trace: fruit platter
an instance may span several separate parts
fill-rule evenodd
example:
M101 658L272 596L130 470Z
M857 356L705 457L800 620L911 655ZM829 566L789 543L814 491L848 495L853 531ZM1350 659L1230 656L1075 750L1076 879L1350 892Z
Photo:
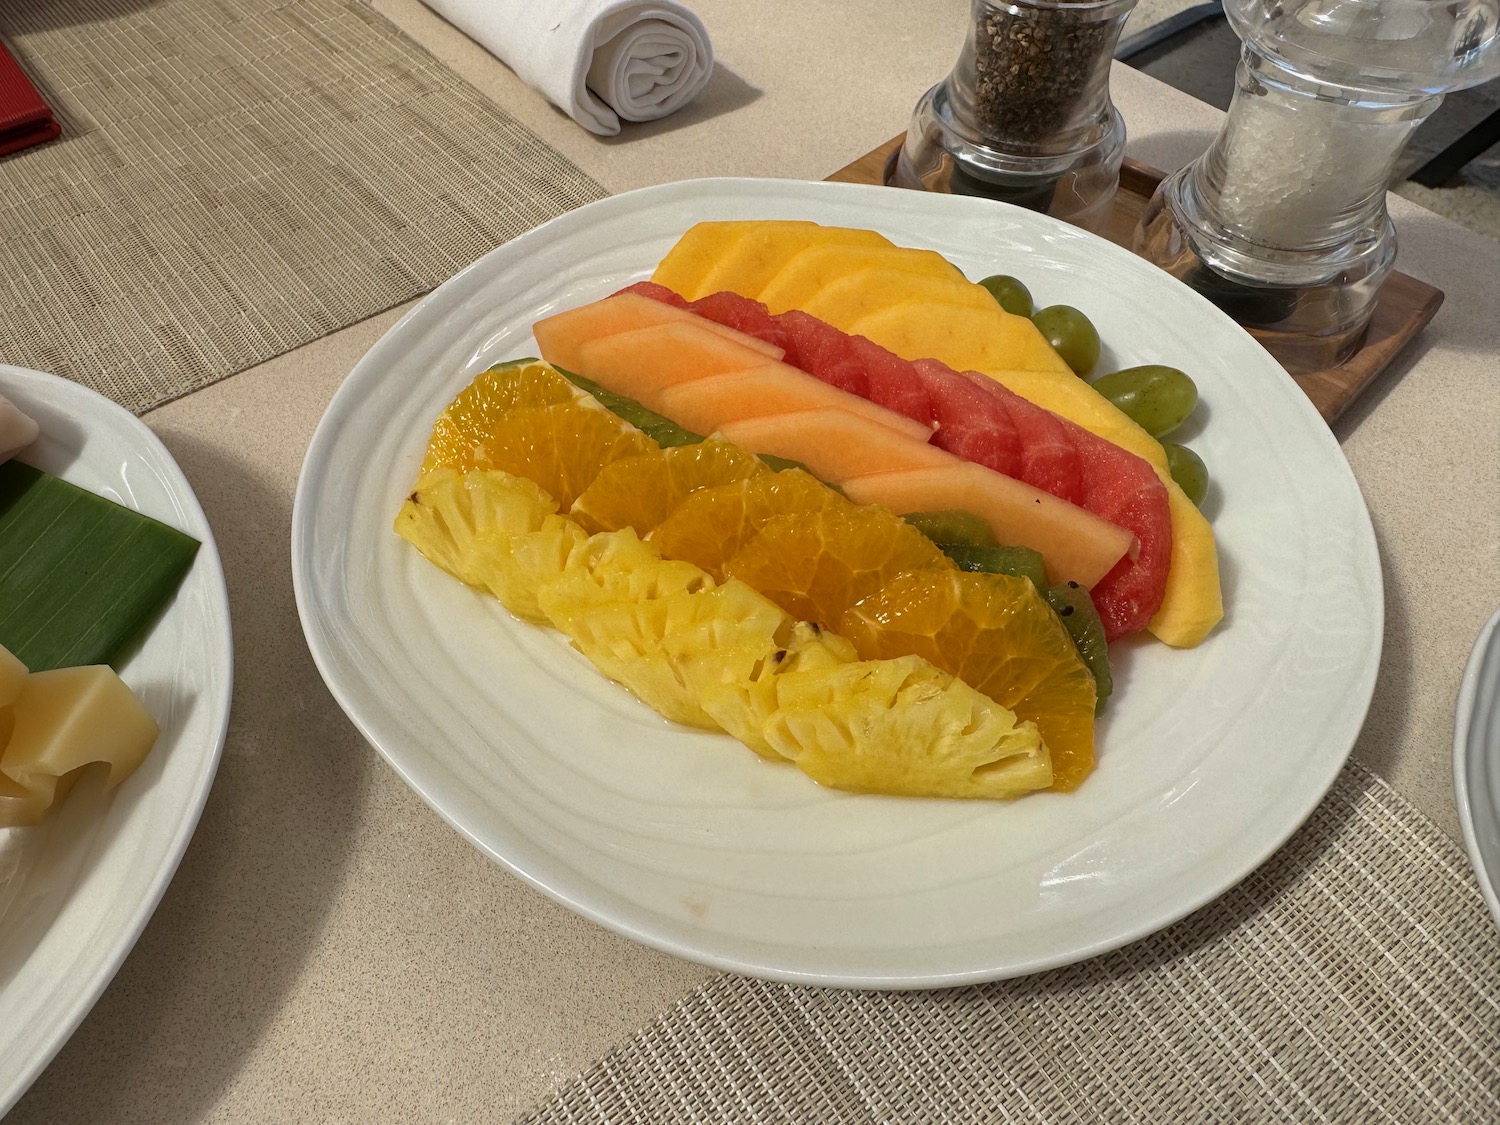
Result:
M307 454L294 512L293 571L305 634L327 683L367 739L423 798L487 854L587 917L674 954L772 979L868 987L941 986L1029 973L1114 949L1206 904L1274 851L1314 808L1346 758L1371 695L1381 633L1380 572L1364 504L1330 433L1286 373L1213 307L1117 247L1024 210L847 185L701 180L626 194L566 215L481 259L415 308L362 360L334 398ZM1162 384L1162 372L1191 372L1191 396ZM804 250L795 269L766 248Z

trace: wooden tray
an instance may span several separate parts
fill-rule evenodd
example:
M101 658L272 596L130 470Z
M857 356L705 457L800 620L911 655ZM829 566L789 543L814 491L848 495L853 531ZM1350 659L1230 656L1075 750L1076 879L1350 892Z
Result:
M1369 330L1361 349L1338 367L1302 371L1291 369L1292 376L1326 420L1332 423L1430 321L1443 301L1443 291L1394 270L1382 285ZM1165 173L1127 158L1122 168L1119 189L1102 234L1111 241L1128 248L1138 220ZM903 135L896 137L826 178L830 181L887 185Z

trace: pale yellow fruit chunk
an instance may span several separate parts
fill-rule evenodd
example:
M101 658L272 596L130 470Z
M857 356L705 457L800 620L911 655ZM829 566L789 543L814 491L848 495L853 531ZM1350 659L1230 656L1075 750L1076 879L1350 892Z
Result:
M109 768L107 784L112 789L137 769L158 737L158 725L116 673L106 665L49 670L28 675L20 693L10 708L14 723L0 760L0 826L37 824L68 784L63 781L83 766L104 762Z
M6 648L0 645L0 708L7 707L14 702L20 693L28 671L25 665ZM4 746L3 733L0 733L0 749Z
M0 462L3 462L33 442L39 434L39 428L37 422L24 413L4 396L0 396Z

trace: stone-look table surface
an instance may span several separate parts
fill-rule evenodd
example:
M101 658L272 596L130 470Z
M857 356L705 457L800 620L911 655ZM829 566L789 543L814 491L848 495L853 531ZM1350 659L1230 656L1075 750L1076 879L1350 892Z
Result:
M709 970L636 945L570 913L481 856L414 796L361 739L325 690L305 647L294 606L288 551L293 494L304 450L339 381L405 310L396 308L146 415L192 481L216 531L228 579L235 631L235 706L223 763L196 836L154 919L94 1010L6 1123L508 1121L712 975ZM1370 718L1354 752L1451 833L1458 833L1449 766L1455 693L1471 642L1500 599L1500 379L1497 339L1500 246L1396 199L1403 269L1446 290L1448 301L1420 341L1335 428L1372 512L1387 584L1385 651ZM584 132L415 0L374 0L378 9L613 192L710 174L819 179L903 129L916 98L951 67L961 43L966 0L894 5L861 0L832 4L698 0L718 51L719 73L699 101L674 117L603 140ZM1218 113L1136 72L1116 67L1114 96L1129 125L1131 155L1168 170L1193 158L1213 136Z

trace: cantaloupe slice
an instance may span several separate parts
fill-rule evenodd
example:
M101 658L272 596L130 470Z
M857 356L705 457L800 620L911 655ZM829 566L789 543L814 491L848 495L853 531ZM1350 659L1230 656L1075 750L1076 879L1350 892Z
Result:
M775 345L671 305L632 293L620 293L606 299L565 311L537 322L532 329L540 350L553 364L572 371L577 360L577 345L585 340L658 325L690 323L702 326L733 342L760 352L766 359L781 360L784 351Z
M1073 581L1090 587L1106 574L1134 546L1134 537L1128 532L1076 506L983 467L957 458L952 466L884 472L837 482L853 502L864 504L879 504L898 514L945 510L965 510L985 520L1001 544L1030 547L1042 554L1050 583Z
M662 261L651 279L692 300L724 289L742 293L759 292L792 254L810 246L838 244L890 247L890 241L873 231L826 227L800 221L747 221L739 222L700 223L690 229Z
M932 431L917 421L829 385L797 369L777 363L671 385L660 391L658 411L691 431L708 434L732 422L773 414L834 408L926 444Z
M829 322L847 333L864 336L905 359L936 358L958 371L1034 370L1076 377L1028 318L1007 313L997 305L985 310L963 305L912 298L844 323L829 318Z
M793 309L807 310L805 303L826 286L853 273L878 269L901 273L913 278L931 279L957 286L969 284L963 274L943 257L931 251L915 250L892 246L871 246L827 244L809 247L791 255L759 293L740 288L734 290L763 302L773 314Z
M797 306L805 312L830 324L850 323L904 301L917 300L970 307L983 312L994 309L995 300L987 290L964 281L956 282L938 278L916 277L890 269L873 268L856 271L830 282Z
M896 470L949 466L958 458L919 439L871 423L868 419L832 406L826 408L771 414L721 424L717 433L741 449L799 461L822 480L837 484L847 479Z
M586 340L569 340L564 350L574 354L575 367L556 359L539 338L543 357L659 412L659 393L668 386L709 376L764 366L768 359L763 353L734 342L693 322L658 325Z

